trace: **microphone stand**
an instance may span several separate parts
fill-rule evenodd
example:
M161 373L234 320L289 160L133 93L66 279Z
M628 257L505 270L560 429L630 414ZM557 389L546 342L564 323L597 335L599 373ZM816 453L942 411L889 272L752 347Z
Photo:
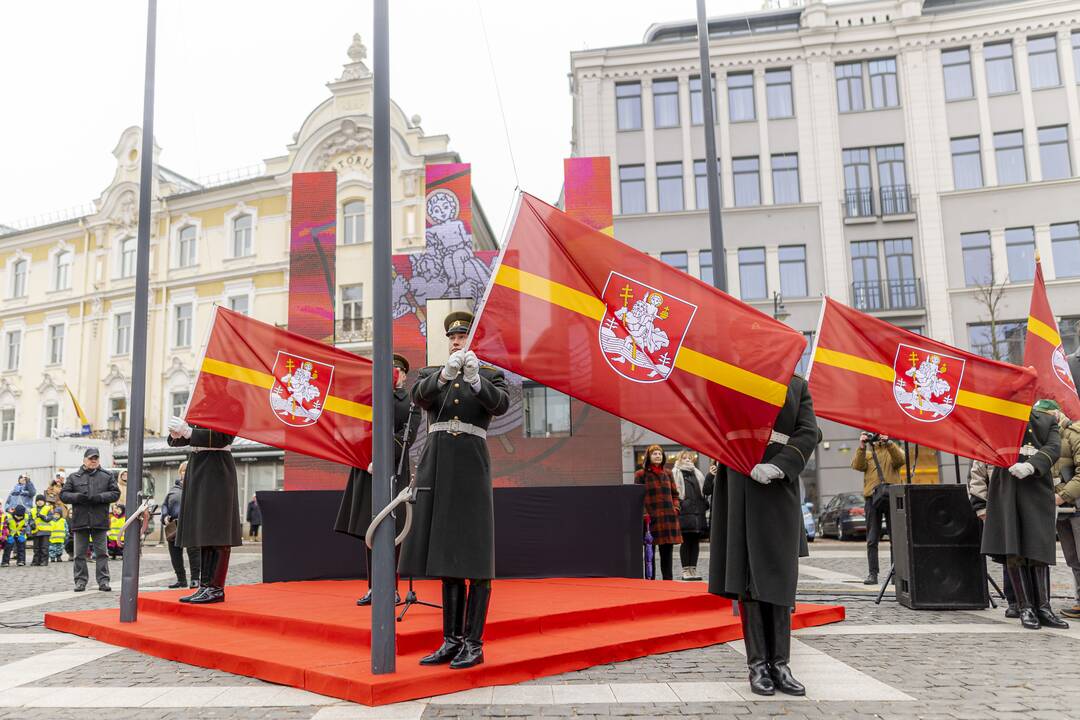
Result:
M403 431L402 444L402 454L395 473L395 481L401 477L407 459L410 440L410 432L412 428L412 417L420 412L413 402L410 402L407 420ZM411 606L418 605L441 609L441 605L420 600L415 592L414 583L414 578L410 575L408 579L408 590L402 603L402 609L396 618L397 622L402 622L405 615ZM415 494L422 490L430 490L430 488L414 488L413 499L409 502L415 502Z

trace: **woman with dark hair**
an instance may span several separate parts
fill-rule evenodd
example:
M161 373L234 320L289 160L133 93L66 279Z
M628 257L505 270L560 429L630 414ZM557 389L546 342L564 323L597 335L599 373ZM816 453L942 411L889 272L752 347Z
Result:
M655 545L659 547L661 575L664 580L673 580L673 547L683 541L680 531L679 511L680 507L679 494L675 481L671 472L665 468L666 455L660 445L652 445L647 449L642 462L642 468L635 472L635 483L645 485L644 512L650 523L650 529Z

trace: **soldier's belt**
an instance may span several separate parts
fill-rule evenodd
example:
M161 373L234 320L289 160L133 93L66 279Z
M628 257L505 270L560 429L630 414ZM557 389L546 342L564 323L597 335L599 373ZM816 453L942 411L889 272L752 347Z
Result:
M453 435L463 434L470 434L482 438L486 438L487 430L483 428L456 419L452 421L431 423L428 428L428 432L447 432Z
M220 448L215 448L203 447L191 446L190 451L194 453L212 451L231 451L231 444Z

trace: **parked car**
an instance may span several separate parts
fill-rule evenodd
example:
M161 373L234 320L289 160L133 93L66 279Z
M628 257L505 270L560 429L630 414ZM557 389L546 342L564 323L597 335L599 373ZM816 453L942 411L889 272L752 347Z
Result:
M808 542L812 542L815 540L816 532L816 525L813 513L813 504L810 502L804 502L802 507L804 524Z
M864 499L859 493L842 493L834 496L827 504L818 518L818 531L823 538L831 536L841 540L865 538L866 532L866 522L864 506Z

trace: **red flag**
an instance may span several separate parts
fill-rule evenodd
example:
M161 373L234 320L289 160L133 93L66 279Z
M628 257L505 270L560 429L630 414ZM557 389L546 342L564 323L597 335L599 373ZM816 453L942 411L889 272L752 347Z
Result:
M208 343L186 417L189 422L277 447L356 467L366 468L371 459L371 361L353 354L217 306Z
M1080 400L1063 347L1055 317L1047 297L1041 263L1037 261L1035 278L1028 320L1023 365L1033 367L1038 374L1037 397L1053 399L1058 402L1064 414L1071 419L1080 419Z
M858 428L885 433L894 437L999 466L1015 464L1034 400L1036 376L1031 369L990 360L910 332L826 298L809 379L816 415Z
M504 251L474 325L470 348L484 359L661 434L746 473L761 460L795 366L806 346L802 334L704 283L579 222L528 194L522 194Z

